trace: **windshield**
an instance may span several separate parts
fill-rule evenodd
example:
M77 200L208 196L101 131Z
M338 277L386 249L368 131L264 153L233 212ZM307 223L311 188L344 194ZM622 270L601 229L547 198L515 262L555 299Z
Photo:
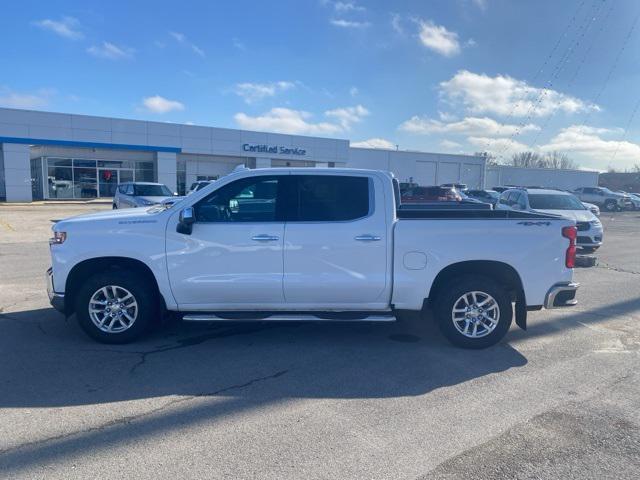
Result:
M173 193L164 185L134 185L134 196L173 196Z
M546 210L587 210L578 199L572 195L548 194L530 194L529 199L530 207L533 209Z

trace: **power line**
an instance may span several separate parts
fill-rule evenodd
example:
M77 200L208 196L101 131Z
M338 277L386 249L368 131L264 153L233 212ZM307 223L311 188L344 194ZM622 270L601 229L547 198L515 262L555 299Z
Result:
M532 84L534 84L549 62L562 42L567 36L569 31L575 22L583 6L586 4L587 0L582 0L573 14L551 51L544 60L542 65L537 71L531 81ZM506 117L505 122L500 124L496 136L499 136L501 128L505 123L513 118L515 112L520 106L521 101L519 98L514 104ZM528 90L534 91L536 87L526 88L522 98L526 98L528 94ZM486 148L489 149L493 139L487 142Z
M548 95L550 91L550 87L554 86L554 81L558 78L564 66L568 63L569 59L573 53L580 45L582 40L585 36L591 23L593 18L597 18L597 14L599 10L604 4L604 0L595 0L592 5L591 9L596 11L592 14L588 13L585 17L583 22L576 31L577 37L568 47L561 58L557 63L553 71L551 76L547 82L536 100L532 102L523 120L509 138L504 147L499 153L499 157L507 150L509 142L513 144L515 138L519 135L526 124L532 119L534 114L543 101Z
M613 74L618 65L619 61L629 42L637 26L640 19L640 10L633 21L631 26L624 39L621 47L618 51L615 58L601 87L590 103L595 106L606 89ZM588 122L592 114L593 110L589 110L583 119L578 130L578 134L582 133ZM629 125L635 114L638 106L636 106L628 123ZM574 147L572 143L570 147ZM616 149L616 155L618 149Z
M567 90L572 86L590 54L595 44L597 39L602 32L610 16L616 3L612 1L608 10L604 18L600 24L600 27L593 37L592 41L586 49L584 54L580 62L578 62L577 66L572 76L566 86ZM553 115L554 114L550 114L546 118L541 127L536 134L529 146L531 149L535 148L539 139L548 126ZM596 22L596 16L591 21Z

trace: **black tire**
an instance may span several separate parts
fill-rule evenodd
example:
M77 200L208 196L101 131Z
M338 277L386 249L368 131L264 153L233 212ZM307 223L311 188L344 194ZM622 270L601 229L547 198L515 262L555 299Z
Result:
M604 205L604 209L609 212L613 212L621 210L620 209L616 201L614 200L607 200Z
M586 254L591 254L595 252L599 247L597 246L595 247L580 247L581 249L581 253Z
M512 303L508 292L505 287L488 277L477 275L464 275L453 279L443 286L437 298L434 308L435 317L441 331L453 345L464 348L473 349L480 349L489 347L499 342L507 333L512 323L513 311ZM452 318L454 307L460 298L469 292L482 292L493 297L499 309L497 323L491 332L475 339L467 336L457 329Z
M98 342L110 344L120 344L129 343L139 338L146 333L158 317L158 304L156 294L147 277L137 272L114 270L110 270L95 274L86 280L76 295L75 304L75 310L78 323L85 333ZM125 289L132 294L137 305L137 315L131 326L122 332L106 332L100 329L92 320L88 310L89 302L94 294L103 287L112 285L118 286Z
M115 203L112 205L112 209L114 210L118 208L117 207Z

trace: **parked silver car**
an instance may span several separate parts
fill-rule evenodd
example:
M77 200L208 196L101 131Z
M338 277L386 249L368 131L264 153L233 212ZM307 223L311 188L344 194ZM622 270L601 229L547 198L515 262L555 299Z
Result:
M164 184L147 182L127 182L118 185L113 201L113 209L129 208L146 207L163 203L169 200L173 200L177 194L173 192Z
M633 203L628 195L614 192L604 187L584 187L576 189L573 193L582 201L595 204L607 211L618 211L628 209L633 209Z

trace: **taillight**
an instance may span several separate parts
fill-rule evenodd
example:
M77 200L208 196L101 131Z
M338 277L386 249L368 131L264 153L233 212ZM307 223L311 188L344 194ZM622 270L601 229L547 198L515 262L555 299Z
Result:
M577 228L574 226L567 226L562 229L562 236L569 239L569 246L566 251L565 260L565 266L568 268L575 268L576 248Z

